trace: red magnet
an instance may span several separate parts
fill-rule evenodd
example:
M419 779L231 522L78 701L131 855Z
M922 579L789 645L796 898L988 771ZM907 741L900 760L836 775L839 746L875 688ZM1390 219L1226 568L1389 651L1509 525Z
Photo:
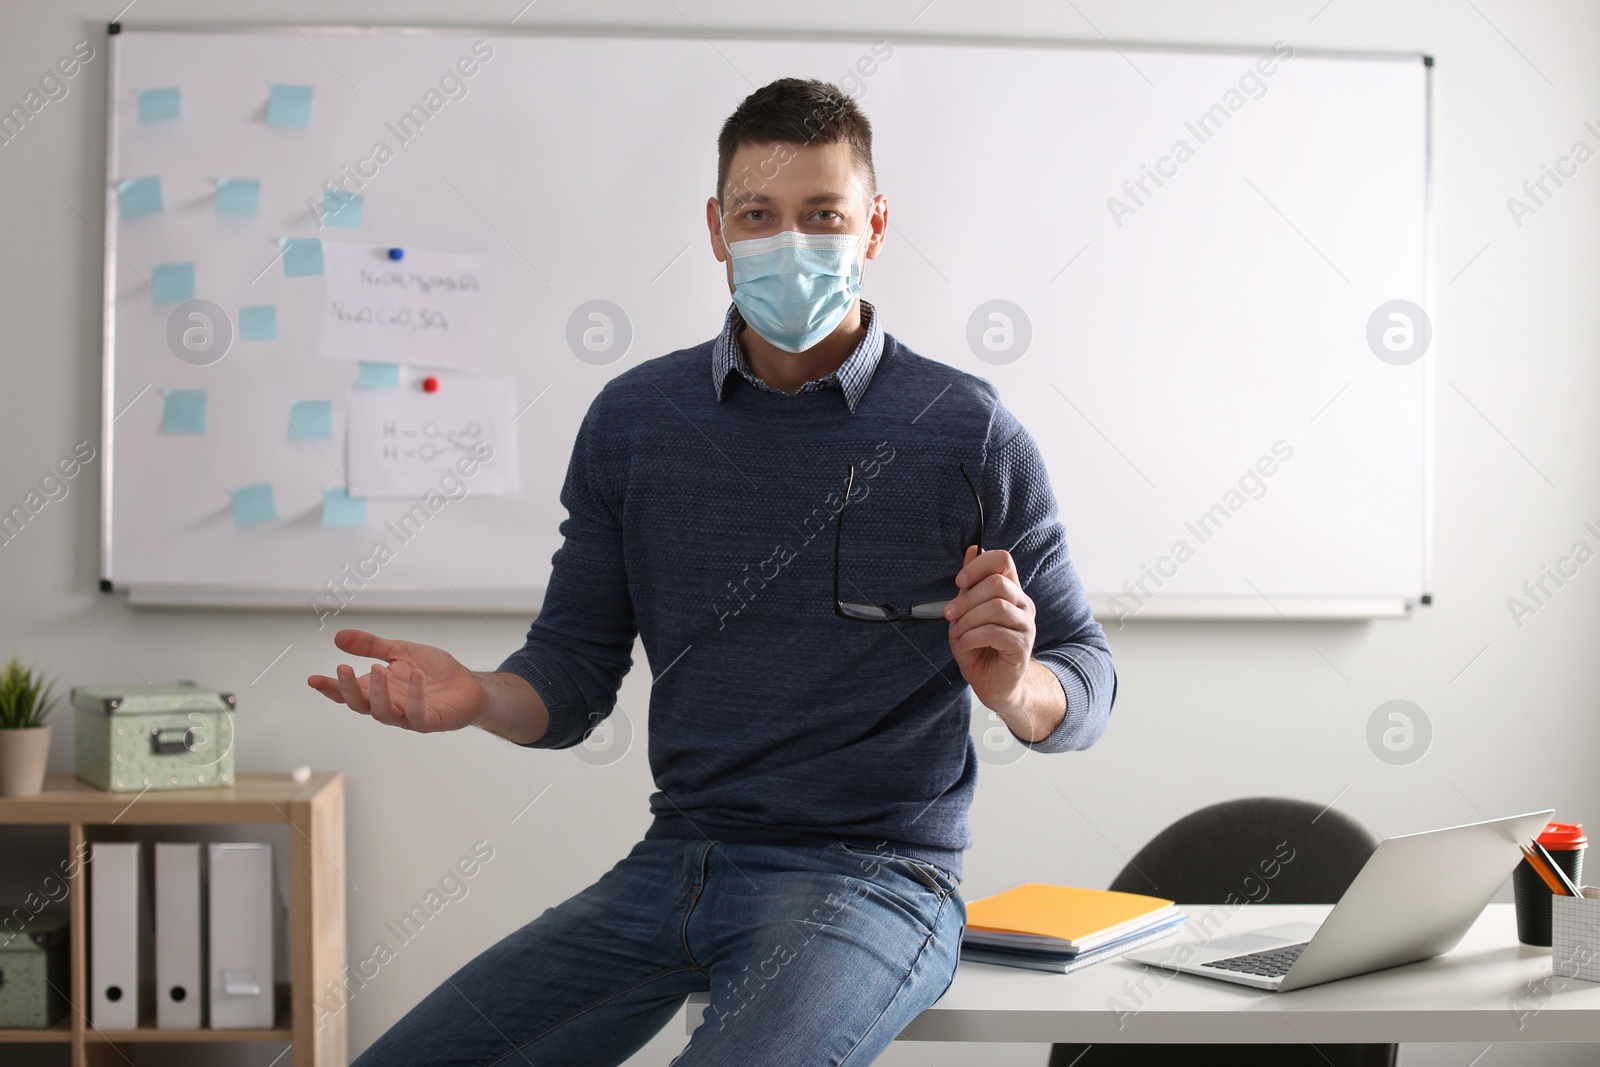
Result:
M439 387L439 381L437 377L429 376L424 379L422 383L422 387L425 392L430 393L436 392Z

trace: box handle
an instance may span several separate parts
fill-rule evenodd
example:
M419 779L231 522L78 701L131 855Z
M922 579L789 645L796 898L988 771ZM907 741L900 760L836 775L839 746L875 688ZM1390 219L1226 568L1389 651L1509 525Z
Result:
M178 728L151 728L151 751L155 754L168 754L195 751L195 729L191 727L179 733Z

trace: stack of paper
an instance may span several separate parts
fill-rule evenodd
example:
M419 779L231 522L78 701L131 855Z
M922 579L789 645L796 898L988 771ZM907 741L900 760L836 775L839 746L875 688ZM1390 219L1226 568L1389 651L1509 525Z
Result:
M965 960L1065 973L1119 954L1172 933L1188 917L1170 900L1140 894L1028 883L969 903L960 958Z

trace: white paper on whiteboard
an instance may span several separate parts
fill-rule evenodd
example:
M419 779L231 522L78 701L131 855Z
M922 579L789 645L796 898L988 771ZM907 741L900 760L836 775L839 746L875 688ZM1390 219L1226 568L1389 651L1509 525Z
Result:
M405 388L353 388L348 391L347 446L348 491L352 497L383 498L422 498L431 491L454 500L469 496L510 496L518 493L516 431L512 421L516 408L516 382L509 376L450 376L441 376L439 389L432 393Z
M444 367L479 372L488 368L487 308L485 257L406 248L402 260L391 260L385 247L324 241L325 302L320 353L328 358Z

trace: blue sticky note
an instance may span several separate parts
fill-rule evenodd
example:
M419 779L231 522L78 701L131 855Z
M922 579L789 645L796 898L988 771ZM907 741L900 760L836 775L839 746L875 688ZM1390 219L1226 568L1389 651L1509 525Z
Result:
M275 500L271 484L267 481L229 490L232 502L233 517L237 527L245 527L274 520L276 516Z
M355 527L367 525L366 508L366 500L362 498L350 498L345 487L325 488L322 516L322 525L332 527Z
M163 392L165 397L162 431L168 433L202 434L206 432L206 393L202 390L167 389Z
M357 229L361 228L364 203L364 196L337 188L326 191L324 202L324 213L321 221L324 225L350 229Z
M180 91L178 87L166 87L138 91L138 122L143 123L177 118L179 114L180 98Z
M152 271L152 303L157 304L180 303L194 298L195 280L193 263L176 263L155 266Z
M266 121L271 126L304 128L309 125L311 115L312 87L301 85L271 83Z
M163 205L159 176L151 176L124 180L117 185L121 216L125 221L161 212Z
M280 238L280 248L284 250L283 259L284 273L286 277L309 276L318 276L324 274L321 239L312 237L301 238L293 237Z
M215 204L215 213L219 215L241 216L256 215L259 209L260 182L256 179L223 178L218 180Z
M290 412L289 440L298 440L329 439L332 434L332 408L330 400L296 400L291 403Z
M365 388L390 387L399 386L399 365L390 363L360 362L358 376L355 386Z
M239 314L239 335L242 341L277 341L276 306L271 304L241 307Z

